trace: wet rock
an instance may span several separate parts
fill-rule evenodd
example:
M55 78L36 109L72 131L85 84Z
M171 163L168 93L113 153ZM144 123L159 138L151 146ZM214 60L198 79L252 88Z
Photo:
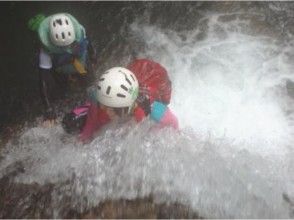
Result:
M155 204L152 198L139 198L134 200L119 200L115 201L109 200L102 203L96 208L85 213L80 217L85 218L153 218L151 219L158 218L200 218L198 214L194 212L187 207L180 204L175 203L171 204Z
M89 208L83 211L82 208L72 203L72 198L68 195L59 194L60 200L55 205L53 197L53 191L58 189L62 184L58 185L48 184L41 186L35 183L31 184L21 184L12 182L16 172L14 171L4 177L0 181L0 218L83 218L87 219L102 218L183 218L200 218L198 213L181 204L176 203L164 204L156 204L151 197L145 198L139 198L132 200L123 199L117 200L105 200L95 207Z

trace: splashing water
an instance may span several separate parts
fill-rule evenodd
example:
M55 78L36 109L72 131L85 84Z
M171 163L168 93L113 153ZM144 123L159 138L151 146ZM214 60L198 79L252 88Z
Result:
M205 37L200 37L202 30L196 29L180 33L148 25L140 25L136 22L129 27L133 37L141 38L146 45L145 51L141 52L140 57L149 57L166 67L173 83L173 93L171 107L180 120L181 132L176 132L169 129L158 131L150 130L153 123L147 120L140 124L136 124L132 121L118 125L112 124L106 129L90 144L83 146L75 142L75 138L66 136L60 126L49 129L34 127L25 131L16 143L12 141L7 144L0 166L1 174L5 173L5 168L17 161L22 161L25 172L16 176L14 181L25 183L58 183L71 180L70 187L66 184L53 193L55 206L62 205L58 192L71 195L73 204L81 208L94 206L105 199L114 199L123 198L132 199L152 194L157 202L177 201L190 206L204 216L210 218L290 218L290 207L283 199L283 192L293 196L293 150L291 146L293 139L293 101L287 93L286 82L293 79L293 64L289 61L288 52L293 48L278 41L272 36L246 34L242 27L251 25L249 21L237 19L227 22L222 20L220 14L201 18L199 28L202 22L206 28ZM87 201L83 203L81 197L86 197Z
M191 126L198 135L206 137L210 135L216 138L225 138L243 147L242 143L252 145L252 150L262 154L285 153L282 148L292 141L292 129L289 118L285 113L292 103L286 92L286 80L293 78L292 70L293 65L285 62L284 49L278 46L273 39L266 37L251 36L236 32L228 32L225 25L222 30L228 36L224 38L215 36L218 30L213 29L208 31L208 37L201 41L195 41L197 31L186 33L184 41L177 34L170 31L166 33L150 26L143 28L133 25L133 30L143 36L149 49L146 54L161 63L169 70L173 83L173 93L172 106L179 117L182 127ZM212 16L209 27L213 26L217 19Z

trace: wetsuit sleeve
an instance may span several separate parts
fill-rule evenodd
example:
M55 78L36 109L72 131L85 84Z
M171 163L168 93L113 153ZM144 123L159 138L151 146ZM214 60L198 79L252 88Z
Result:
M81 141L83 141L84 142L89 140L94 137L93 136L94 132L95 132L101 127L106 124L110 121L110 119L105 111L101 110L97 104L95 103L91 103L88 113L85 126L83 128L81 133L79 137Z

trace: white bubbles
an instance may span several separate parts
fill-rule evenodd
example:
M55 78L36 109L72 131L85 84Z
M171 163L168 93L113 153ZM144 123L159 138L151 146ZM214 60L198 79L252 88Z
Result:
M17 175L14 181L25 183L63 183L70 179L70 184L64 186L54 193L52 202L58 203L58 198L64 194L71 195L72 206L77 205L94 206L103 200L124 198L131 199L152 195L156 202L180 202L199 212L201 216L209 218L290 218L290 206L283 198L284 193L293 199L293 150L291 146L293 142L293 102L286 89L286 81L293 78L293 65L288 56L290 49L277 42L274 37L247 35L244 31L250 23L236 18L229 22L221 21L218 15L203 18L207 23L206 37L200 40L196 37L201 31L196 27L188 32L179 33L169 30L160 29L156 26L132 24L131 29L133 36L143 39L146 45L146 50L141 52L140 57L148 57L160 63L168 69L173 85L173 90L171 107L178 117L182 130L178 132L167 128L156 132L152 129L153 123L147 120L139 124L133 122L109 125L91 143L84 145L77 142L75 138L65 134L60 126L49 129L38 127L27 129L19 138L17 143L11 141L6 147L6 151L0 165L1 174L5 173L5 168L20 160L26 171ZM80 203L83 197L87 198L86 204Z
M82 209L91 207L106 199L132 199L153 195L156 202L180 202L200 212L201 216L212 217L232 217L247 218L288 217L288 207L284 204L281 196L285 191L284 181L287 180L287 173L283 166L288 162L286 157L279 159L275 156L275 164L271 159L253 154L248 150L239 151L225 139L204 138L187 129L181 132L176 132L170 128L159 131L152 129L153 122L145 121L138 125L132 122L121 125L112 124L98 136L91 144L83 145L76 143L74 138L69 138L64 134L59 126L51 129L36 128L28 129L19 139L19 144L12 146L1 163L1 174L7 165L11 165L20 160L25 171L15 176L15 181L28 184L35 183L43 184L50 183L54 184L63 183L70 180L69 184L63 185L56 191L52 192L54 207L59 207L63 205L60 198L64 195L71 196L71 205ZM81 198L87 198L86 202L82 203Z
M293 102L286 92L286 80L294 78L291 69L292 65L286 62L283 47L278 45L273 38L261 36L252 36L237 32L230 32L229 27L218 21L217 16L212 16L212 26L208 31L208 37L200 41L195 41L195 32L186 32L185 41L181 41L177 33L158 29L151 26L144 27L133 24L132 30L144 38L146 45L146 52L142 53L141 57L147 56L161 63L167 68L173 83L172 106L179 118L182 127L191 126L198 133L212 135L217 138L224 137L242 145L242 143L252 144L254 150L263 154L268 152L270 154L274 152L286 153L283 147L292 140L292 128L289 124L290 117L285 114L288 102ZM227 33L225 38L216 37L214 27L217 23ZM254 145L260 145L257 149ZM277 149L268 149L272 147Z

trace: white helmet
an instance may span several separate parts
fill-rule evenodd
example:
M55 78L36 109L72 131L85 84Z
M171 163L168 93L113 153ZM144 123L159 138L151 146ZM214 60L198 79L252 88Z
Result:
M129 70L125 68L119 67L113 67L102 74L98 80L97 85L97 98L100 103L106 106L115 108L132 107L135 101L138 96L138 92L139 86L136 76Z
M74 42L75 38L75 33L73 23L69 17L65 14L55 14L57 15L53 15L50 21L49 27L50 31L50 36L53 43L57 46L67 46Z

